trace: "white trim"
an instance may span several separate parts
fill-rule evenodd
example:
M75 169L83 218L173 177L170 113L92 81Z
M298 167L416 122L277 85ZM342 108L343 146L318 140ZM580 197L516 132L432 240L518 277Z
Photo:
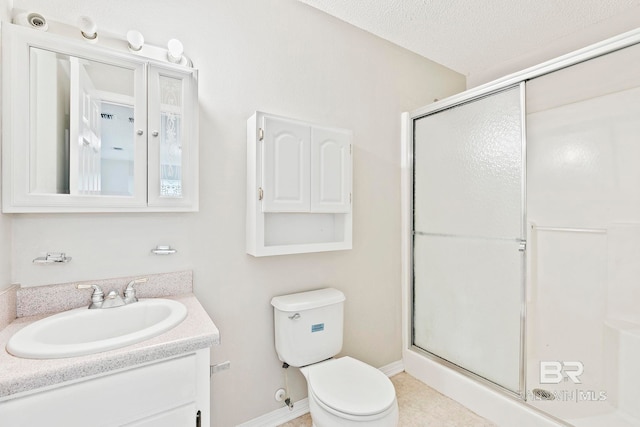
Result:
M413 297L412 293L413 259L413 241L412 237L413 223L413 119L407 111L401 114L401 139L400 144L401 156L401 259L402 301L402 338L403 350L412 347L412 303Z
M283 407L241 424L237 425L237 427L275 427L299 417L308 413L309 413L309 407L308 398L305 398L298 401L294 402L294 407L291 411L287 407Z
M287 407L283 407L268 413L259 417L238 425L235 427L275 427L290 421L303 415L309 413L309 407L308 398L304 398L294 403L294 407L291 411ZM404 372L404 364L402 360L399 360L379 368L379 370L389 377Z
M387 376L391 377L402 372L404 372L404 364L403 360L399 360L386 365L379 368L378 369Z

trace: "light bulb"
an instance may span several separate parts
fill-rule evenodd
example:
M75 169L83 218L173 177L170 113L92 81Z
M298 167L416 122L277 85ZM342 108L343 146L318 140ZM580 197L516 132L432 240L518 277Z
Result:
M94 42L96 41L98 36L97 31L97 26L95 22L89 17L85 16L81 16L78 21L78 26L80 30L82 35L87 41Z
M182 43L176 39L170 39L167 46L168 50L168 60L173 63L180 63L182 59L184 50Z
M141 50L144 44L144 38L142 34L138 31L134 30L129 30L126 35L128 43L129 49L136 52Z

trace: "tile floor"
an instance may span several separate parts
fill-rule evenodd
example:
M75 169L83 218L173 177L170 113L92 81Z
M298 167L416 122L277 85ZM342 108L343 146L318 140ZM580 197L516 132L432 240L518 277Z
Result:
M418 380L403 372L391 378L396 390L400 414L399 427L494 427L494 424L472 412L457 402L441 394ZM311 427L313 422L308 414L281 425L280 427Z

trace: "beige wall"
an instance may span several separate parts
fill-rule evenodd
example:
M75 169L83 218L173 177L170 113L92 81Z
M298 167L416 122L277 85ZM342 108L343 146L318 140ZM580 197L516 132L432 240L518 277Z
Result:
M13 221L14 244L13 279L27 286L58 282L193 268L196 294L221 331L222 344L212 349L212 363L231 360L231 369L212 376L212 418L214 426L233 426L281 407L272 397L283 384L282 371L273 347L271 297L330 285L345 291L347 298L344 352L379 367L401 359L400 212L400 114L462 90L466 80L456 73L293 0L228 0L171 2L115 0L107 2L92 0L15 0L15 7L74 22L80 14L90 15L100 27L123 35L131 28L141 31L149 43L164 45L169 38L179 38L200 72L200 212L191 214L80 214L16 215ZM245 120L257 109L320 123L354 130L354 250L326 253L254 258L245 253ZM66 251L74 260L65 266L33 266L32 259L45 251ZM293 369L290 375L294 401L306 397L306 387L300 374ZM162 258L148 253L156 244L172 244L180 253Z
M0 291L11 284L11 216L0 213ZM10 12L13 2L12 0L0 0L0 23L10 22ZM0 175L1 173L1 163L0 165Z
M11 14L11 10L13 6L13 0L0 0L0 21L5 22L10 22Z

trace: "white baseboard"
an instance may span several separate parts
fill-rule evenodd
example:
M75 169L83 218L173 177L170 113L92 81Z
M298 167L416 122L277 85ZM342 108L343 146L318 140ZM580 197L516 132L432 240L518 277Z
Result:
M398 361L390 363L390 364L380 367L379 370L389 377L393 376L402 372L404 372L404 364L403 360L398 360Z
M298 401L294 402L294 408L290 411L288 407L283 407L239 425L236 427L275 427L299 417L308 413L309 409L308 399L305 398Z
M287 407L283 407L241 424L236 427L276 427L308 413L309 411L309 406L308 399L304 398L294 403L294 407L291 411ZM404 371L404 365L402 359L379 368L379 370L389 377L395 375Z

